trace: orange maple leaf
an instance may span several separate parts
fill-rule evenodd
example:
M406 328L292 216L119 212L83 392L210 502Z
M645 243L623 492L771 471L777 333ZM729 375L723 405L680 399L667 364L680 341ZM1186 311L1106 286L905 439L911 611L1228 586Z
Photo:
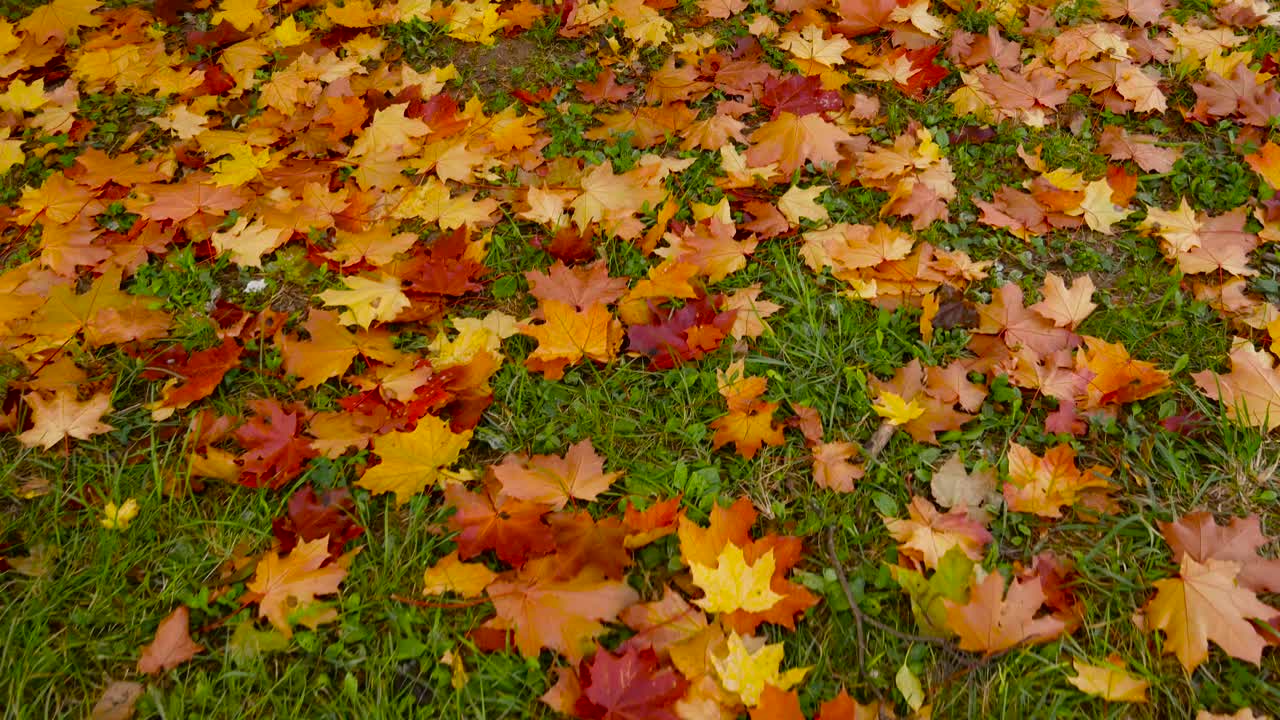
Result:
M991 572L980 582L974 581L968 603L960 603L944 598L948 625L960 638L960 649L993 654L1025 642L1036 643L1048 641L1060 635L1066 627L1062 620L1053 616L1035 617L1045 600L1045 596L1040 579L1022 581L1014 579L1005 597L1003 577L997 572Z
M492 471L506 494L517 499L545 504L557 509L563 508L571 498L590 501L606 490L623 473L617 472L604 473L604 460L595 451L589 439L573 444L564 457L549 455L536 455L529 457L512 454L505 457L502 463L493 466Z
M612 621L626 608L638 601L640 595L624 582L605 579L597 568L587 567L568 579L559 579L560 564L555 555L530 561L512 578L493 582L486 589L501 622L513 631L516 646L524 657L536 657L542 649L553 649L575 663L592 648L594 638L605 630L603 623Z
M1183 557L1179 577L1154 582L1158 593L1145 607L1148 628L1164 630L1167 638L1165 653L1175 653L1185 669L1190 673L1208 657L1208 641L1212 640L1229 655L1258 665L1267 642L1248 620L1253 619L1268 621L1280 616L1280 611L1259 601L1255 593L1239 586L1240 563L1209 558L1203 565L1188 555Z
M277 630L286 637L293 636L288 615L314 602L317 596L335 593L347 573L347 565L355 553L349 553L335 561L326 564L330 557L328 535L310 542L301 542L289 553L283 556L274 551L268 551L259 562L256 573L247 586L248 591L258 596L259 616L266 617Z
M555 299L541 303L543 318L542 324L522 323L518 326L522 333L538 340L540 345L526 358L526 366L531 370L544 373L548 380L562 379L566 366L580 362L584 358L608 363L615 358L623 340L622 324L603 305L595 305L583 311L576 310L569 304Z
M46 450L65 438L74 438L86 440L95 435L111 431L113 427L100 421L110 409L110 393L100 392L82 402L76 399L75 388L61 388L48 397L38 393L29 393L22 397L34 413L33 427L18 436L19 442L28 447L42 446Z

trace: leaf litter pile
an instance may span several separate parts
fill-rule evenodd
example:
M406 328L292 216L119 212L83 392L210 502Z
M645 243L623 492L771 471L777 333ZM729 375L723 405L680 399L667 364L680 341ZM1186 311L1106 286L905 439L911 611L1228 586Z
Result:
M1272 432L1280 425L1279 186L1280 14L1261 1L847 0L369 1L236 0L143 4L58 0L33 9L7 3L0 25L0 293L0 346L5 512L0 531L2 593L15 599L58 577L57 538L75 534L146 542L138 524L166 504L251 506L253 540L158 584L147 568L120 568L115 580L168 599L169 615L143 618L145 646L95 663L97 689L62 706L106 718L154 712L163 693L230 658L287 658L337 640L353 587L398 562L387 525L409 522L437 548L408 580L363 599L451 623L440 696L497 694L471 673L489 653L523 657L546 682L490 714L622 719L959 717L976 712L961 698L1000 664L1036 658L1033 694L1069 702L1029 712L1250 718L1277 709L1280 570L1262 521L1275 524ZM1257 448L1253 489L1223 492L1165 488L1141 468L1176 462L1151 448L1225 444ZM520 404L558 384L609 398L590 432L514 437L510 423L547 421ZM631 482L644 434L683 448L680 463L643 482ZM1142 560L1115 559L1124 575L1082 577L1125 527L1138 531ZM824 341L837 343L814 383L792 387L793 366ZM1147 343L1177 324L1200 324L1219 345ZM1115 278L1140 265L1167 290L1118 286ZM1254 676L1254 693L1216 693L1221 674ZM108 478L140 464L147 480L123 490ZM73 468L97 462L98 479L72 487ZM1153 319L1170 303L1186 314L1162 324ZM842 324L853 340L832 340L822 326Z

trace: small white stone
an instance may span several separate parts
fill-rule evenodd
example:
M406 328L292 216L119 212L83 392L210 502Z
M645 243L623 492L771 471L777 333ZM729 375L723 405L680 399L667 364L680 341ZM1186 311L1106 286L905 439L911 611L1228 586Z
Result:
M252 279L245 285L244 292L251 294L255 294L264 291L267 287L267 282L263 279Z

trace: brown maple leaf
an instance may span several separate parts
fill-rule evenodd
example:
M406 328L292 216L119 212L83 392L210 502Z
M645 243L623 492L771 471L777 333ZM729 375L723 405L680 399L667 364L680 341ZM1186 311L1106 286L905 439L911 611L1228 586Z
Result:
M205 648L191 640L188 629L189 613L187 606L179 606L160 623L153 642L143 648L137 666L138 671L145 674L158 674L190 660Z

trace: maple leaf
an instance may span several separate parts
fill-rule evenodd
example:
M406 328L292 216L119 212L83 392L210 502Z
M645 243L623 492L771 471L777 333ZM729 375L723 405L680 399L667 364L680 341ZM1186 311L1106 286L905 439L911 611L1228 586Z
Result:
M795 691L783 691L772 685L766 685L760 696L758 705L750 710L750 720L806 720L801 708L799 696Z
M812 448L812 457L815 485L839 492L853 492L854 482L864 475L864 469L860 466L847 461L860 453L860 446L850 442L825 442L816 444Z
M773 686L782 690L787 690L799 683L809 671L808 667L781 671L781 665L786 656L783 644L767 644L760 638L730 633L727 638L726 651L723 655L712 655L711 662L724 688L735 695L748 707L756 707L766 686Z
M241 216L232 227L224 231L214 233L210 239L213 246L220 253L229 252L232 262L243 267L261 268L262 255L272 252L289 239L290 234L286 229L270 227L261 221L254 221L251 225L248 218Z
M632 605L623 611L618 618L636 633L623 645L627 647L650 648L664 658L670 649L697 636L709 626L704 613L688 603L680 594L666 586L661 599L652 602Z
M159 421L170 417L176 410L184 408L212 394L230 369L238 366L242 348L233 338L226 338L220 345L190 354L182 364L166 367L166 371L178 376L165 384L160 399L147 407L152 411L152 419Z
M62 42L72 32L84 27L96 27L102 24L102 19L92 13L103 5L95 0L54 0L50 3L36 7L33 12L18 22L18 27L41 44L53 37Z
M1175 560L1181 562L1183 557L1190 557L1202 564L1215 560L1239 563L1238 583L1243 588L1259 592L1280 592L1280 560L1261 557L1258 550L1270 540L1262 532L1258 515L1232 519L1226 527L1219 527L1210 512L1199 511L1186 514L1174 522L1160 522L1161 531L1174 554Z
M330 543L330 555L335 558L341 555L344 547L348 542L363 534L364 530L356 521L356 507L349 488L343 487L326 490L318 496L313 486L307 485L298 490L290 497L285 515L274 520L272 524L272 530L281 551L287 552L293 549L299 541L311 541L327 536Z
M1113 234L1112 225L1128 216L1129 212L1125 210L1117 208L1113 202L1113 189L1105 179L1099 179L1089 183L1085 186L1083 198L1077 208L1067 210L1067 215L1082 215L1087 225L1091 228L1104 234Z
M1260 147L1258 152L1245 156L1246 161L1274 190L1280 190L1280 145L1270 141Z
M622 324L602 305L594 305L584 311L575 310L571 305L557 300L547 300L540 304L544 321L540 324L522 323L518 326L522 334L538 339L539 345L526 359L526 365L530 370L541 372L550 380L562 379L566 367L586 359L607 363L615 358L623 340Z
M1280 368L1276 367L1276 359L1265 351L1258 350L1247 340L1235 338L1230 355L1231 373L1221 374L1206 370L1192 375L1198 387L1211 398L1219 400L1223 405L1228 416L1239 424L1262 428L1271 431L1280 426Z
M290 373L299 376L298 389L313 387L345 372L357 355L390 365L400 358L400 353L393 348L390 335L384 331L351 332L344 327L337 312L311 309L303 326L310 338L304 341L287 335L277 336L285 370Z
M1098 306L1090 300L1096 286L1087 274L1075 280L1069 290L1062 278L1053 273L1047 273L1044 282L1043 293L1044 299L1028 308L1060 327L1075 328Z
M138 672L151 675L163 672L190 660L205 648L192 640L189 634L189 612L187 606L181 605L160 623L153 641L142 648L137 666Z
M547 553L554 549L555 542L549 527L541 521L549 507L515 499L497 492L495 488L486 488L482 494L472 493L458 483L449 483L444 490L445 500L458 511L447 521L450 529L457 531L458 555L460 559L468 559L486 550L494 550L502 561L517 567L524 565L529 557Z
M236 440L247 450L242 457L242 471L238 480L242 485L253 488L266 486L275 489L290 481L302 471L303 464L317 454L306 439L298 436L301 413L282 406L275 400L250 400L255 417L235 431Z
M1280 610L1267 606L1258 600L1255 593L1240 586L1237 579L1241 568L1239 563L1210 558L1203 564L1188 555L1183 555L1178 577L1154 582L1158 593L1145 607L1147 628L1164 630L1166 637L1165 653L1175 653L1187 672L1191 672L1207 659L1209 639L1231 656L1259 665L1266 641L1248 620L1254 618L1266 622L1280 615Z
M394 320L400 311L410 306L410 302L401 289L401 282L398 278L385 274L381 274L375 278L359 276L342 278L346 290L330 289L316 295L327 306L343 306L347 308L340 316L342 323L355 324L367 329L374 321L387 322Z
M760 103L773 110L771 119L776 118L778 114L784 111L801 116L827 111L839 110L843 105L843 101L837 91L823 89L821 79L817 76L788 75L783 78L767 77L764 82L764 88Z
M579 682L581 694L574 706L575 716L581 718L611 720L677 720L677 716L672 710L674 703L683 697L689 682L669 666L662 666L653 650L630 648L616 655L604 649L597 651L590 661L583 661L579 668Z
M895 0L839 0L838 7L840 21L835 29L847 36L852 37L878 32L890 23L890 16L898 4Z
M605 630L603 623L614 620L619 613L639 599L638 594L624 582L604 579L599 570L587 567L568 579L558 579L559 566L556 558L552 556L530 561L523 566L513 578L494 581L486 589L499 619L513 631L516 648L526 657L536 657L543 648L557 651L573 662L577 662L590 649L593 639Z
M1146 692L1150 683L1135 677L1124 670L1125 664L1118 655L1112 655L1104 665L1090 665L1078 659L1072 661L1078 675L1070 677L1066 680L1083 692L1110 701L1117 701L1143 703L1147 701Z
M909 401L892 392L885 391L879 394L872 408L875 413L883 418L886 423L895 426L904 425L922 416L925 410L915 398Z
M925 498L916 495L908 507L909 519L905 520L888 517L882 518L891 536L901 543L900 549L904 554L921 562L927 567L936 569L944 555L953 548L957 548L973 561L981 560L985 547L993 539L989 531L962 511L940 512Z
M453 592L467 598L476 597L483 593L485 588L500 576L481 563L467 563L459 560L458 552L454 551L439 560L425 571L423 593L429 595L438 595L447 592Z
M18 436L19 442L28 447L40 446L48 450L64 438L74 438L86 440L95 435L109 432L115 428L100 421L110 410L111 394L106 392L98 393L82 402L77 400L75 388L60 388L49 396L39 393L29 393L22 397L33 414L32 427Z
M800 116L783 110L777 117L762 125L750 136L751 145L746 154L747 161L754 167L761 167L776 163L779 171L790 176L806 162L812 162L818 165L825 163L838 163L842 158L838 147L853 140L849 134L815 114Z
M962 603L944 599L949 627L959 635L961 649L992 654L1026 642L1034 643L1045 642L1059 636L1067 627L1061 619L1051 616L1035 617L1045 599L1040 579L1022 581L1015 579L1010 583L1007 596L1004 596L1004 580L998 572L991 572L980 582L974 581L968 603Z
M604 459L596 453L589 439L573 444L563 458L550 455L536 455L527 458L519 455L509 455L499 464L492 467L492 471L500 484L504 493L514 498L548 505L556 509L563 508L571 498L590 501L606 490L620 476L620 472L604 473Z
M932 636L949 636L946 600L962 604L967 598L976 564L967 557L958 546L945 552L937 566L937 570L926 579L921 572L896 565L888 566L893 578L911 598L912 612L920 628Z
M377 438L373 444L373 453L382 461L365 472L356 484L376 494L393 492L399 506L441 478L441 472L456 462L461 452L470 443L472 430L454 433L448 422L429 414L419 419L416 428L410 432L394 432Z
M960 506L971 508L977 508L989 501L996 488L996 478L994 470L989 468L981 471L967 472L958 452L952 454L944 463L933 472L930 487L935 500L942 506L948 508Z
M730 411L730 413L711 422L711 426L716 431L713 437L713 448L717 449L732 441L741 457L752 459L763 445L778 446L785 442L781 426L775 425L773 414L779 404L775 402L760 402L746 410Z
M777 208L792 225L798 225L802 219L810 220L814 222L825 222L828 218L828 212L816 199L830 187L825 185L816 185L808 188L791 187L778 199Z
M1009 481L1004 485L1003 492L1010 509L1019 512L1031 512L1046 517L1061 517L1061 506L1072 506L1086 491L1110 488L1110 469L1096 465L1082 472L1075 463L1075 451L1068 445L1060 445L1048 450L1042 458L1015 442L1009 442Z
M607 265L600 261L584 266L569 268L562 261L558 261L545 272L529 271L524 274L529 284L529 294L541 301L557 300L573 306L580 311L585 311L594 305L606 305L614 303L626 292L627 278L610 278Z
M335 593L348 572L342 559L330 562L328 537L323 537L313 541L301 543L285 556L269 550L259 562L255 575L245 588L258 597L259 617L266 617L285 638L293 637L288 618L290 610L296 611L314 602L317 596Z
M692 561L690 568L694 584L704 591L705 596L693 602L708 612L725 613L741 610L756 612L767 610L783 599L769 587L775 570L775 562L772 552L766 552L751 565L746 564L742 548L728 542L719 555L715 567L707 567Z

